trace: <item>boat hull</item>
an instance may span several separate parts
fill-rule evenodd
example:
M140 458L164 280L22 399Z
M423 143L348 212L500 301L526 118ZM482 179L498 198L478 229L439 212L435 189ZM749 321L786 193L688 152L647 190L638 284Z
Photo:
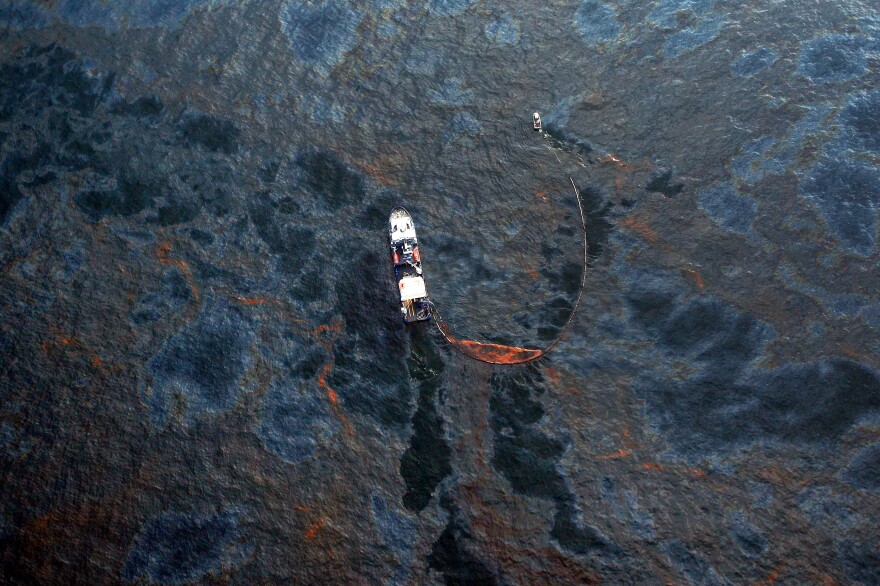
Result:
M390 252L400 298L400 310L403 321L408 323L431 320L431 304L427 294L425 283L422 273L421 257L413 220L409 213L403 207L396 207L390 212L388 229Z

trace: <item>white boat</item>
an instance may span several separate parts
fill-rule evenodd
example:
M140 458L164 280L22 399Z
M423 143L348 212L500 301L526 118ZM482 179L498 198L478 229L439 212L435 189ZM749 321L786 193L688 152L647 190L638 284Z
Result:
M534 112L533 115L533 124L534 130L539 131L542 129L542 123L540 115L538 112Z
M422 273L420 253L413 220L409 213L403 207L396 207L390 212L389 223L389 234L390 250L397 280L401 303L401 312L404 322L408 323L429 320L431 316L431 304L427 294L425 283Z

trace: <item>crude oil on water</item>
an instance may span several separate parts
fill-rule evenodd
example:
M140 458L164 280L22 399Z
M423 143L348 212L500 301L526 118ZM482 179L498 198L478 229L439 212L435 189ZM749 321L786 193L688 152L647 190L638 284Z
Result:
M54 0L1 0L0 16L0 584L880 584L880 286L877 239L880 204L880 7L866 0L574 0L539 2L476 0ZM431 323L403 325L386 240L388 211L404 204L417 224L428 291L454 337L499 347L543 348L567 322L582 280L581 224L568 176L582 193L588 236L586 287L570 329L551 353L524 366L491 366L455 353ZM541 112L543 132L532 130L532 112Z

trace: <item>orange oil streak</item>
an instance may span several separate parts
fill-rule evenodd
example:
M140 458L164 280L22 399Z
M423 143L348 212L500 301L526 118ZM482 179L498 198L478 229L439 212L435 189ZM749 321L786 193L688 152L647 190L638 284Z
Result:
M266 304L270 302L270 300L262 298L250 298L239 296L232 296L233 299L239 302L249 306Z
M693 468L695 469L672 469L672 471L676 471L688 474L698 478L705 478L708 474L701 470ZM666 468L658 463L650 462L643 462L640 468L644 470L661 471L667 470Z
M618 169L628 171L643 171L648 170L654 167L654 165L648 161L638 164L629 163L619 158L613 154L609 154L599 158L597 162L604 164L611 164Z
M330 325L322 324L318 326L313 330L313 334L317 336L325 332L332 334L331 338L336 336L342 329L342 322L336 322ZM324 343L325 347L328 343Z
M335 358L332 353L332 347L336 337L341 330L343 325L342 322L336 322L330 325L322 324L316 327L313 331L313 335L316 340L331 353L331 357L323 366L317 378L316 384L326 392L328 399L336 415L343 424L345 431L348 436L353 436L353 430L348 420L339 403L338 395L326 380L335 365ZM330 336L321 336L326 333Z
M695 283L699 289L704 289L704 282L703 278L701 274L698 270L694 269L684 269L684 273L693 279Z
M632 450L637 449L641 446L632 438L629 428L624 428L622 435L623 437L622 441L622 445L627 449Z
M627 217L618 222L618 225L627 228L643 238L649 243L654 244L658 239L657 235L651 227L646 223L633 217Z
M776 583L779 578L781 572L781 568L773 569L769 574L766 579L763 580L754 584L754 586L770 586Z
M621 449L611 454L604 455L602 456L598 456L598 459L603 460L615 459L622 458L629 456L632 452L626 449Z
M60 334L55 336L53 341L44 341L39 344L40 349L47 355L58 349L58 347L71 347L71 351L76 351L83 352L87 354L91 354L90 362L94 367L101 368L104 364L103 360L95 353L83 342L73 335L62 335Z
M394 153L377 158L376 162L358 161L354 163L372 178L383 185L397 185L401 183L397 176L400 174L404 159L399 153Z
M327 376L333 368L333 362L326 362L318 376L317 383L320 387L326 391L329 401L335 408L339 408L338 400L338 396L334 390L329 385L326 381Z
M326 522L325 518L321 518L311 526L309 530L305 534L305 539L310 540L314 538L322 527L323 527Z
M382 185L394 185L398 183L396 179L389 177L379 166L363 162L359 165L362 170Z
M169 256L172 249L172 244L166 241L158 244L156 255L159 261L164 264L170 264L179 268L184 275L192 291L195 300L198 304L200 298L199 292L194 279L192 271L187 262L181 259L174 259Z
M630 170L634 168L631 164L625 162L618 158L613 154L609 154L598 159L599 163L610 163L619 168Z

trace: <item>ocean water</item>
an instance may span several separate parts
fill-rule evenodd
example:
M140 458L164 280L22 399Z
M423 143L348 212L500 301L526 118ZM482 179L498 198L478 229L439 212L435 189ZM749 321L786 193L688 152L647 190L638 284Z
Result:
M880 13L870 2L704 0L501 2L484 0L0 1L0 549L0 583L356 583L371 584L682 583L877 583L880 579L876 456L880 415L880 295L877 285L880 176ZM406 326L399 320L385 231L390 207L403 204L416 219L429 294L457 338L532 348L546 347L568 320L580 284L584 237L569 177L583 194L589 259L584 294L571 327L551 354L527 366L484 366L453 351L430 323ZM542 113L544 133L530 128L534 110Z

